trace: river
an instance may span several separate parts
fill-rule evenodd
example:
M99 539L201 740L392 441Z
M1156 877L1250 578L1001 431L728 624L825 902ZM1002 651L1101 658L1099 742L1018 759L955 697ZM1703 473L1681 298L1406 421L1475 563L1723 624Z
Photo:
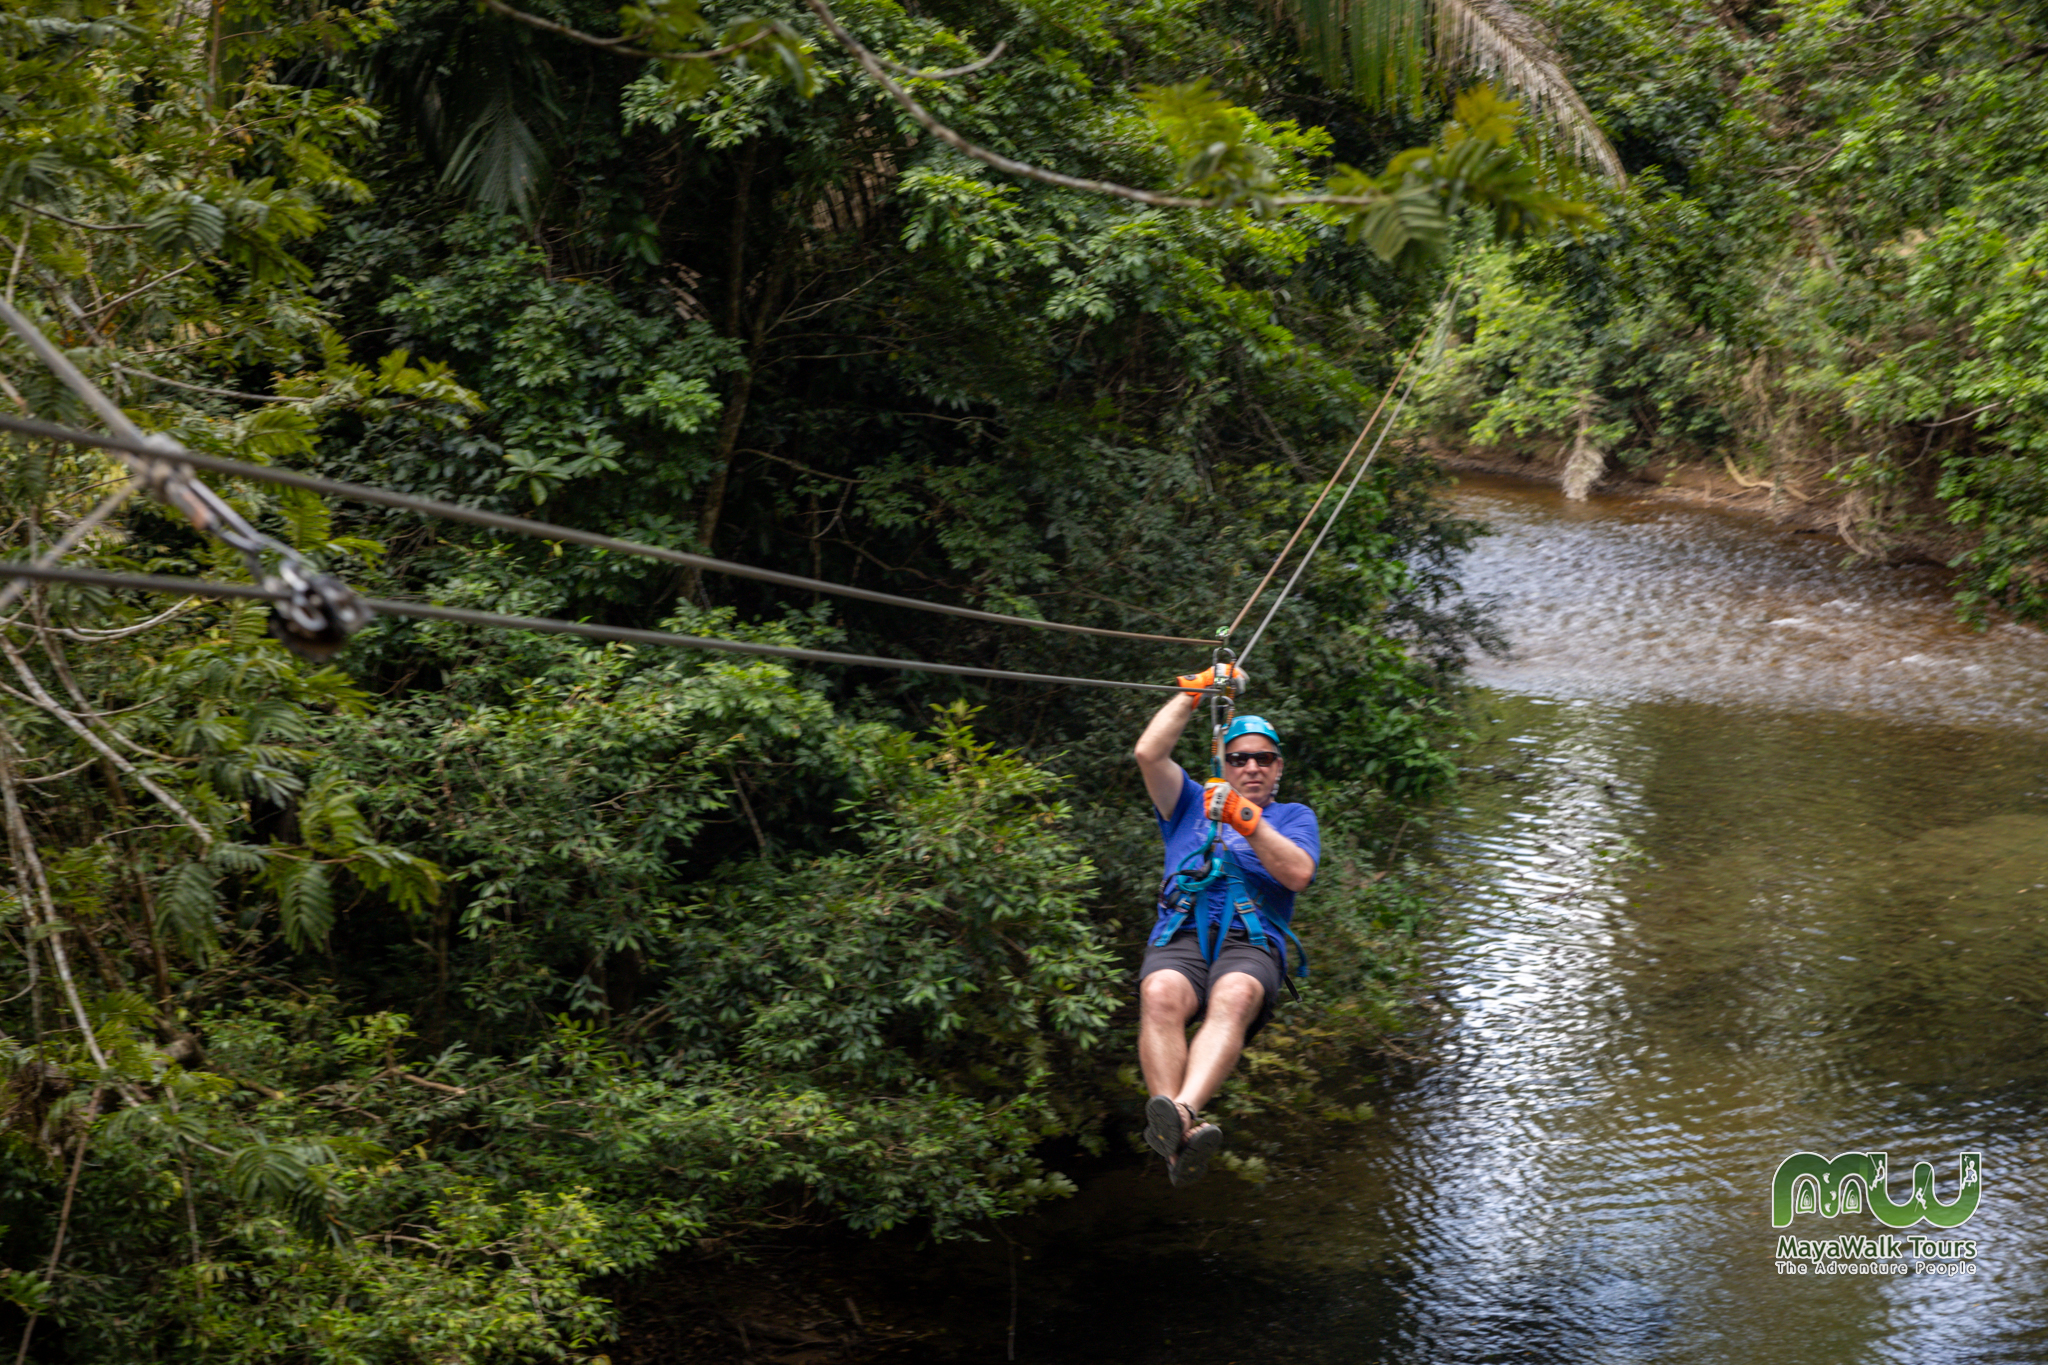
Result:
M1779 1363L2048 1361L2048 1144L2038 1123L2048 1071L2048 638L2011 625L1976 634L1957 625L1936 570L1844 566L1841 545L1745 517L1638 497L1566 503L1554 489L1468 476L1457 500L1496 529L1467 563L1468 588L1498 597L1514 654L1479 666L1484 718L1461 803L1437 837L1462 888L1438 966L1452 1021L1416 1080L1384 1087L1374 1120L1348 1129L1312 1174L1252 1186L1225 1176L1177 1193L1153 1169L1105 1175L1036 1221L1021 1243L1017 1360L1048 1363L1451 1362ZM1776 1239L1892 1234L1868 1212L1771 1225L1772 1176L1785 1156L1886 1151L1901 1199L1915 1162L1933 1164L1939 1200L1956 1198L1960 1154L1982 1153L1981 1205L1962 1228L1893 1233L1972 1241L1976 1253L1887 1256L1904 1274L1803 1274L1781 1268Z

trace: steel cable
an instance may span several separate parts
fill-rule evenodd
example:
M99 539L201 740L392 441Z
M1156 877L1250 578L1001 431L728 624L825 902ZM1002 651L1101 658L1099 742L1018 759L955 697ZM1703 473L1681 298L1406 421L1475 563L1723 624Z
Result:
M271 622L272 632L297 653L316 659L328 658L368 619L356 593L337 578L325 574L292 547L256 530L229 504L191 474L195 459L179 443L165 436L145 434L28 319L5 298L0 298L0 320L115 433L109 438L93 436L83 443L119 451L136 482L161 502L182 512L196 529L238 550L253 581L282 589ZM277 556L277 572L267 572L264 555Z
M416 496L192 452L180 447L173 458L197 468L400 509L558 542L576 544L766 582L785 587L1007 625L1148 642L1209 646L1213 640L1150 634L1040 620L927 601L785 573ZM146 439L125 440L0 413L0 428L44 439L89 445L163 458L166 450Z
M517 616L387 599L367 598L362 604L375 614L495 628L572 635L607 642L689 648L827 663L1035 683L1165 692L1185 692L1179 685L1042 674L915 661L684 635L677 633ZM0 562L0 576L184 595L276 601L288 595L280 588L164 576L114 574L103 571L17 562Z

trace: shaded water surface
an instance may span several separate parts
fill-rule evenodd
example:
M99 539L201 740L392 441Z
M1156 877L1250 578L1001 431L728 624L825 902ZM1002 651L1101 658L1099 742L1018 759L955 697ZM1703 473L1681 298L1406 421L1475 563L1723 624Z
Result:
M2048 642L2029 630L1962 631L1931 571L1842 567L1839 544L1709 512L1623 499L1568 506L1553 491L1482 479L1461 486L1462 505L1498 528L1467 569L1472 591L1500 594L1515 656L1485 666L1487 733L1443 849L1466 886L1457 910L1466 924L1439 964L1455 1020L1417 1084L1387 1088L1376 1120L1346 1132L1313 1176L1253 1187L1224 1177L1176 1195L1154 1169L1105 1177L1042 1220L1020 1269L1020 1361L1667 1362L2048 1361L2048 992ZM1781 1158L1800 1150L1889 1152L1895 1173L1932 1161L1942 1199L1954 1196L1958 1152L1984 1153L1981 1210L1955 1234L1979 1245L1972 1277L1781 1276L1768 1193ZM1809 1239L1887 1232L1872 1216L1802 1217L1788 1231Z

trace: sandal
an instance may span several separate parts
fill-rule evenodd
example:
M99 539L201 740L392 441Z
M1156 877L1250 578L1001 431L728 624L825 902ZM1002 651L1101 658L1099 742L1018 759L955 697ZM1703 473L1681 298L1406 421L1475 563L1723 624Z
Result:
M1170 1162L1169 1172L1171 1184L1176 1187L1190 1185L1202 1178L1214 1156L1222 1149L1224 1139L1222 1130L1214 1124L1203 1124L1189 1134L1177 1158Z
M1167 1095L1152 1095L1144 1110L1146 1122L1144 1140L1151 1149L1171 1163L1182 1149L1185 1139L1185 1128L1181 1106Z

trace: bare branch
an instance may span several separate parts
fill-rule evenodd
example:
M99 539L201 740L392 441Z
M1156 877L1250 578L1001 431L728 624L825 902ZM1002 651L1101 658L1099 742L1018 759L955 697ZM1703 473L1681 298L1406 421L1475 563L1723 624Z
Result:
M62 780L73 776L98 762L98 758L89 758L71 767L38 777L18 777L17 781L23 786L38 785ZM154 826L154 828L175 828L175 825Z
M219 397L266 403L304 403L314 401L308 398L256 394L207 386L173 379L126 365L115 363L108 367L119 372L166 386Z
M104 742L69 711L51 698L12 642L0 634L0 651L5 653L35 705L51 714L119 769L135 780L197 835L202 846L210 848L214 836L177 799L131 762Z
M1005 174L1042 183L1125 199L1153 207L1193 209L1238 207L1231 201L1160 193L1108 181L1072 176L1022 162L976 144L941 122L890 76L884 61L851 34L822 0L805 1L835 39L856 58L870 77L923 128L950 147ZM655 53L623 46L619 40L602 39L513 9L502 0L484 0L486 6L511 18L623 55L655 60L692 60L726 54L748 44L697 53ZM1371 208L1385 204L1385 195L1304 194L1259 197L1262 204L1279 207L1317 206ZM958 74L950 71L916 74L917 76ZM980 68L980 62L959 72Z
M1000 40L987 55L974 62L962 66L940 70L914 70L890 59L877 54L877 60L897 74L910 79L952 79L975 73L985 68L997 60L1007 47L1007 40Z
M888 74L880 59L850 34L824 0L805 1L833 37L855 57L873 80L931 134L963 154L1003 172L1049 184L1119 197L1157 207L1200 208L1213 206L1207 199L1161 194L1111 182L1071 176L1021 162L981 147L940 122Z
M862 484L864 480L828 473L811 468L796 461L758 448L742 448L734 452L740 454L750 454L785 465L811 476L853 485Z
M128 626L104 630L88 627L43 626L48 633L85 643L104 643L128 638L154 628L185 612L203 599L196 597L185 597L160 613Z
M66 225L87 230L107 232L128 232L145 230L147 223L111 224L96 224L73 219L39 206L16 200L14 206L28 213L40 215Z
M500 0L484 0L486 7L506 17L540 30L553 33L633 59L664 61L717 59L738 53L767 37L772 30L766 29L740 42L708 50L685 53L659 53L646 51L630 46L622 39L601 38L514 8Z
M103 316L121 304L196 267L200 263L196 259L141 285L101 305L94 310L96 315Z
M16 792L13 736L0 726L0 798L3 802L9 840L18 867L25 867L38 894L43 915L38 916L32 902L25 896L22 903L34 926L46 930L42 942L47 945L75 1019L91 1056L103 1073L111 1070L79 995L62 942L61 923L40 857Z

